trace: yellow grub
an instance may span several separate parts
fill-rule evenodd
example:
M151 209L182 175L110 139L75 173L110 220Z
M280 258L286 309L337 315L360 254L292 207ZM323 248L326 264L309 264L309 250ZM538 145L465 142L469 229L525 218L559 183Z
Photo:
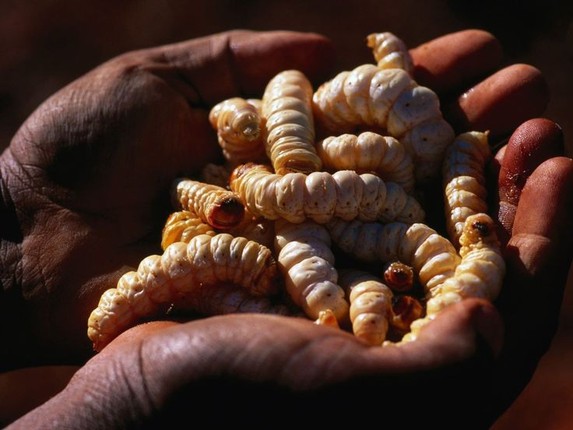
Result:
M412 58L405 42L392 33L388 32L383 32L379 33L372 33L368 35L366 41L368 47L372 49L374 57L377 62L378 67L383 69L394 68L398 68L403 69L411 75L413 71L413 63Z
M345 321L348 317L348 304L345 298L344 290L338 285L338 273L334 266L334 256L331 250L329 234L324 227L311 221L307 221L299 224L292 224L279 219L275 224L276 239L275 244L275 251L278 255L277 259L279 267L285 279L286 290L289 296L296 305L301 307L307 316L319 323L328 321L327 314L320 314L324 311L332 312L338 322Z
M428 296L432 296L432 292L453 275L461 259L450 241L440 235L433 229L422 223L408 224L397 222L385 224L374 222L365 223L358 220L348 221L334 219L326 225L334 244L344 252L361 261L370 262L388 262L399 261L412 267Z
M307 219L311 219L318 223L325 223L336 217L348 220L357 218L366 221L379 220L387 222L395 220L411 223L423 220L425 214L420 204L414 197L407 194L401 186L391 182L386 183L376 175L367 173L359 174L351 170L342 170L331 174L327 172L314 172L307 175L300 173L291 173L283 175L274 174L268 166L250 163L236 168L231 177L230 186L240 197L249 211L255 215L274 220L282 218L294 223L299 223Z
M171 243L180 241L188 243L191 238L201 234L215 235L215 231L212 226L202 221L195 213L185 210L173 212L168 217L162 232L162 237L161 246L164 251Z
M287 70L278 74L268 82L262 98L262 113L266 126L266 153L272 164L275 172L280 175L292 172L310 173L321 169L322 163L316 152L314 122L311 102L313 91L312 86L304 74L297 70Z
M204 234L193 237L188 243L175 242L167 247L162 255L152 255L145 258L140 262L137 271L129 271L120 278L116 288L110 289L103 294L97 307L91 314L88 321L88 336L93 343L94 348L97 352L118 335L144 317L152 315L181 300L187 301L198 292L202 285L234 284L243 288L250 294L256 296L269 296L277 293L279 287L277 266L270 249L241 237L234 237L224 232L214 236Z
M492 155L488 142L488 133L474 131L459 134L446 151L443 167L443 178L445 197L445 207L446 225L449 237L455 245L459 248L459 238L464 227L464 223L467 217L476 213L487 212L487 194L485 176L485 165Z
M431 89L417 84L405 70L397 68L383 69L371 64L363 64L350 71L342 72L330 81L323 83L313 94L313 108L316 122L329 136L352 132L357 127L374 127L399 140L404 144L411 155L415 166L415 176L418 181L439 175L445 150L454 138L454 130L443 118L438 97Z
M237 225L242 221L244 213L244 206L239 197L233 192L227 189L214 185L186 178L177 179L172 189L172 199L174 207L190 211L197 215L201 220L217 229L228 229Z
M317 151L323 162L324 167L330 171L343 170L354 170L358 173L373 173L379 176L386 182L394 182L401 186L407 193L412 193L415 185L414 170L414 165L411 157L404 146L396 139L390 136L385 136L372 132L364 132L358 135L347 133L337 136L330 136L318 142Z
M370 345L382 345L386 338L389 327L389 323L392 313L392 300L393 294L391 290L383 283L381 279L365 271L349 269L340 270L339 278L339 282L347 294L350 305L349 314L352 325L352 331L357 338L361 339Z
M263 161L265 157L264 134L262 127L263 124L260 112L256 105L240 97L235 97L223 101L214 106L209 113L209 119L212 126L217 132L219 145L221 146L223 154L228 162L232 167L247 161L259 160Z
M426 302L426 317L416 321L412 325L411 331L401 340L405 342L415 340L421 328L438 315L441 310L450 305L470 297L482 298L491 301L496 299L501 289L506 269L505 262L501 254L500 245L497 237L495 223L488 214L479 213L470 216L466 219L460 239L461 246L460 250L461 262L456 268L454 276L447 280L432 292L431 298Z

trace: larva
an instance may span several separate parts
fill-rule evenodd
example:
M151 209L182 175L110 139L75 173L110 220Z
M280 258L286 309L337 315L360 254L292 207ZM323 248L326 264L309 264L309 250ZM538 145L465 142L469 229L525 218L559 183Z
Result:
M370 345L382 345L387 335L389 327L389 322L392 317L392 304L393 294L389 287L383 283L381 279L365 271L351 269L339 270L339 283L346 293L350 304L349 313L350 320L352 324L352 332L357 338L361 339Z
M478 297L493 301L499 294L505 273L505 262L501 254L500 245L497 237L495 223L488 214L478 213L467 217L460 239L461 246L460 251L461 261L457 268L453 277L441 285L434 293L437 298L428 302L427 311L430 315L440 310L443 305L443 301L447 303L454 294L461 298L470 297Z
M188 243L192 238L200 234L207 234L213 236L221 231L216 231L213 227L205 223L196 215L192 211L183 210L171 213L168 217L162 232L162 240L161 245L163 250L172 243L179 241ZM269 248L273 248L274 238L274 223L271 221L254 217L246 211L243 220L243 221L236 226L225 231L233 236L240 236L263 245Z
M330 238L325 227L312 221L307 221L297 224L292 224L282 220L276 220L275 225L276 240L275 244L278 266L284 277L286 290L293 302L302 309L309 318L318 320L324 310L331 312L339 323L348 318L348 304L346 300L344 291L338 284L338 273L334 266L335 261L330 245Z
M372 49L374 57L379 68L399 68L403 69L411 75L413 71L413 63L412 58L406 45L403 40L399 38L391 32L383 32L379 33L372 33L368 35L366 41L368 47Z
M179 178L175 182L172 188L172 200L174 207L191 211L200 217L200 219L217 229L229 229L238 224L242 221L244 213L244 206L239 197L234 192L216 185L206 183L186 178Z
M162 237L161 246L164 251L171 243L180 241L187 242L193 237L203 233L211 236L215 236L215 231L212 226L204 222L193 212L185 210L182 210L171 213L168 217L162 231Z
M460 261L460 257L450 241L425 224L421 223L408 224L397 222L384 224L376 222L346 221L339 219L334 219L325 225L329 232L333 243L342 251L360 261L371 262L379 261L384 262L399 261L412 267L425 291L427 296L432 296L432 291L436 289L453 275Z
M312 100L313 88L306 76L298 70L286 70L273 77L266 86L262 99L262 113L266 128L266 153L272 164L275 172L280 175L291 172L309 173L321 169L322 163L316 152L314 122L312 108Z
M275 294L279 287L279 274L275 260L270 249L241 237L234 237L226 233L221 233L214 236L204 234L193 237L188 243L176 242L168 246L161 255L150 255L141 261L136 271L129 271L120 278L116 287L108 290L101 296L98 306L92 312L88 321L88 336L93 343L94 348L97 352L120 333L134 324L142 317L147 317L182 299L189 300L202 285L213 285L215 289L218 284L229 283L240 286L254 296L269 296Z
M259 110L254 103L239 97L234 97L220 102L213 107L209 114L209 119L213 128L217 131L218 141L224 156L230 165L233 166L249 161L253 161L257 160L262 161L266 160L264 141L264 133L262 129L262 119Z
M467 217L476 213L487 212L487 194L484 171L486 163L491 156L487 133L475 131L459 134L446 150L443 167L443 176L445 199L446 228L449 236L455 246L459 247L459 238L464 227L464 222Z
M345 71L319 86L313 95L313 109L316 121L328 136L352 132L357 127L364 126L375 127L386 132L403 143L412 157L415 167L415 176L418 181L439 175L446 147L454 138L454 130L443 118L438 97L431 89L417 84L405 70L397 68L381 69L371 64L363 64L350 71Z
M436 317L441 310L450 305L469 297L477 297L492 301L497 297L501 289L506 268L500 249L500 245L497 237L495 224L489 215L482 213L467 216L460 239L461 249L460 247L461 262L456 268L454 276L448 279L432 292L431 298L426 302L426 317L417 320L412 323L410 332L401 341L406 342L415 340L423 326Z
M325 172L313 172L307 175L300 173L291 173L283 175L274 174L268 166L250 163L234 168L230 182L231 189L238 194L249 211L255 215L273 220L283 218L293 223L299 223L309 218L319 223L324 223L336 217L348 220L352 219L389 221L396 220L411 223L423 220L425 214L420 204L414 197L407 194L401 186L391 182L386 183L376 175L366 173L359 174L351 170L338 171L332 174Z
M379 176L387 182L394 182L401 186L408 193L412 193L415 185L414 170L414 165L410 155L402 144L395 137L381 135L376 133L367 131L357 135L346 133L336 136L330 136L317 142L317 152L323 162L323 167L330 171L343 170L354 170L359 173L373 173Z

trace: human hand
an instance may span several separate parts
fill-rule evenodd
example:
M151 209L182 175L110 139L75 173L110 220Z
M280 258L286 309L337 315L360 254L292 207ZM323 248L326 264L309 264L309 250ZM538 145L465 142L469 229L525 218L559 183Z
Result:
M19 130L1 160L3 187L3 294L0 298L0 330L7 346L0 352L0 369L55 363L79 364L93 353L86 331L87 319L103 291L114 286L127 267L136 266L143 257L160 251L161 229L171 209L170 190L174 178L194 174L208 161L217 161L221 151L208 119L209 110L216 102L231 95L257 96L270 77L288 67L298 67L316 82L325 79L333 65L333 52L329 41L318 35L287 32L256 33L236 31L158 48L132 52L109 61L64 88L39 107Z
M546 122L535 122L522 128L523 142L533 142L531 158L500 157L503 172L526 171L532 178L525 184L507 176L501 183L515 182L519 198L512 222L503 222L513 236L508 241L508 276L497 311L491 304L476 300L468 300L445 310L440 318L426 327L417 341L399 348L369 348L343 331L314 326L310 321L262 315L230 315L181 324L161 322L138 326L114 341L84 367L66 390L39 412L57 411L69 394L89 386L108 397L112 391L115 402L113 409L92 400L89 413L117 423L133 400L133 391L128 393L121 388L128 387L138 393L145 387L151 397L143 397L141 419L146 416L144 405L167 406L170 413L178 409L177 394L194 394L196 408L202 410L229 390L224 403L247 407L242 398L282 411L282 405L272 401L285 400L296 411L309 411L318 399L333 410L372 410L377 404L400 417L414 406L429 424L433 418L439 421L466 413L487 423L503 409L527 380L553 334L558 316L560 299L571 257L566 232L571 231L567 215L571 207L572 172L569 160L564 158L545 159L560 152L563 138ZM524 66L516 74L492 75L493 82L510 91L489 93L474 83L495 70L497 45L486 37L485 51L475 50L476 38L467 39L464 44L448 42L456 48L449 58L466 58L461 62L447 62L447 55L439 58L448 66L442 71L431 60L433 56L414 55L417 64L430 72L438 70L433 78L438 82L455 68L462 78L440 88L440 94L449 95L473 85L474 90L454 99L451 121L463 129L473 128L478 117L485 121L482 125L497 131L491 136L502 136L528 118L509 117L507 122L487 113L501 104L509 107L524 97L535 115L542 111L546 100L541 75L534 69ZM413 393L421 393L418 406L404 400ZM382 397L369 399L367 387L376 388ZM439 396L424 392L438 386L445 390ZM293 397L284 387L306 394ZM498 127L491 127L484 118L494 118ZM468 61L473 55L493 61ZM476 107L490 106L476 116ZM240 395L234 389L247 391L250 396ZM322 420L338 417L319 414ZM481 70L467 66L481 63ZM263 386L252 386L252 382L263 382ZM508 200L506 190L500 198ZM546 200L548 209L540 211ZM502 338L504 319L506 338ZM135 253L134 260L144 255Z

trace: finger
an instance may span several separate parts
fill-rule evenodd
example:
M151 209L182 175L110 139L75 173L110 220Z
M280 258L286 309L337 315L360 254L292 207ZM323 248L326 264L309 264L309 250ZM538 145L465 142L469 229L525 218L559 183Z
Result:
M564 154L564 139L561 127L553 121L542 118L536 118L525 122L517 128L510 138L502 153L496 157L500 164L498 179L498 195L499 199L498 218L508 238L510 235L521 192L527 180L532 173L541 163L550 158Z
M476 339L481 338L489 348L488 353L496 355L500 352L503 340L503 323L496 309L491 303L484 300L471 298L444 309L435 320L422 328L415 342L405 343L398 350L401 355L397 362L402 369L410 366L419 368L422 364L420 358L426 355L426 351L432 350L431 360L422 365L429 367L446 365L453 357L470 356L476 353L477 344Z
M492 72L501 64L503 53L500 43L491 33L481 30L471 29L449 34L432 40L415 48L410 51L412 56L415 68L414 75L418 83L429 87L440 94L446 94L457 90L460 91L472 85L487 74Z
M191 102L212 105L226 98L241 95L247 97L260 97L269 79L281 71L288 69L299 69L312 81L319 82L326 79L334 63L334 52L331 42L323 36L313 33L304 33L288 31L257 32L235 30L155 49L150 55L157 59L167 62L187 84L193 88L194 92Z
M514 292L508 291L508 297L517 297L509 294L518 294L521 306L525 293L535 306L537 315L544 309L542 305L552 289L561 294L573 254L573 219L571 215L573 208L573 159L562 156L552 158L541 163L530 176L522 190L514 221L512 235L507 247L508 281Z
M502 354L497 379L503 384L498 393L501 402L508 403L520 392L533 373L540 358L547 350L556 330L559 318L563 292L573 254L572 235L573 219L570 214L573 209L573 161L566 157L556 157L543 162L531 175L522 190L513 228L513 235L508 244L505 257L507 269L505 284L497 304L504 316L507 336Z
M573 160L563 156L549 159L540 164L530 176L522 190L514 221L512 238L508 246L520 251L518 257L522 265L521 281L528 281L539 276L538 272L546 270L546 260L554 267L556 262L564 259L568 267L572 246L570 239L573 235L571 229L573 222L571 215L573 207ZM561 275L565 270L552 271L552 278L557 275ZM538 247L547 248L547 252L541 254Z
M483 340L483 332L490 332L499 321L491 304L480 301L469 300L446 311L442 320L434 322L434 334L410 350L398 348L369 347L341 330L318 326L307 320L259 315L232 315L201 320L169 330L170 336L156 343L151 337L140 350L148 371L153 371L145 386L154 394L170 392L196 377L186 394L200 394L197 406L203 412L210 412L222 402L242 411L254 404L271 413L279 413L286 403L293 409L288 419L295 425L302 420L330 425L338 419L336 415L323 413L327 408L357 410L375 408L382 401L393 411L387 420L392 423L403 420L412 405L405 400L424 387L445 386L444 397L436 396L421 403L419 417L407 420L408 424L426 422L431 413L445 403L460 415L478 411L481 419L488 420L488 402L483 401L492 383L484 369L490 369L493 361L491 351ZM362 415L355 421L361 425L370 421L369 415ZM379 392L382 397L349 394ZM159 400L168 399L173 395L159 395ZM212 376L225 375L223 379Z
M524 64L514 64L497 72L473 87L457 99L444 107L444 115L452 124L457 131L468 130L489 131L491 140L495 141L510 134L513 130L526 120L541 116L547 105L549 98L548 86L543 76L539 70L532 66Z

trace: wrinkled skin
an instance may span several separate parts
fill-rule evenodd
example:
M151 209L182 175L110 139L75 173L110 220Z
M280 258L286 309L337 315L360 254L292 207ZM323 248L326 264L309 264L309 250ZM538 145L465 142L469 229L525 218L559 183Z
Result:
M170 210L168 192L172 179L195 172L206 162L216 160L220 153L207 118L209 107L230 96L259 96L269 78L285 68L299 68L317 84L334 73L333 53L327 40L315 34L232 32L170 46L129 53L108 62L55 94L26 121L0 160L2 180L2 293L0 297L1 331L4 343L0 358L3 369L55 363L84 364L64 391L14 424L14 428L28 428L57 419L60 426L107 428L149 425L204 416L212 423L225 420L254 427L269 425L257 412L263 410L286 424L331 424L348 415L356 426L382 414L384 423L455 426L457 417L465 416L464 428L487 428L524 388L555 333L563 291L571 258L571 213L573 202L573 164L563 154L563 137L558 125L541 117L549 96L541 72L528 65L514 65L499 70L503 56L498 42L485 32L467 31L440 38L412 50L419 83L434 86L442 98L445 114L457 130L489 129L492 144L511 136L492 169L492 215L499 216L508 272L500 299L494 304L472 299L446 309L439 319L425 327L417 341L398 348L370 348L344 331L318 326L307 320L267 315L228 315L186 322L162 321L140 325L121 335L94 357L86 332L86 319L105 289L113 287L127 266L135 266L146 255L160 252L160 230Z

